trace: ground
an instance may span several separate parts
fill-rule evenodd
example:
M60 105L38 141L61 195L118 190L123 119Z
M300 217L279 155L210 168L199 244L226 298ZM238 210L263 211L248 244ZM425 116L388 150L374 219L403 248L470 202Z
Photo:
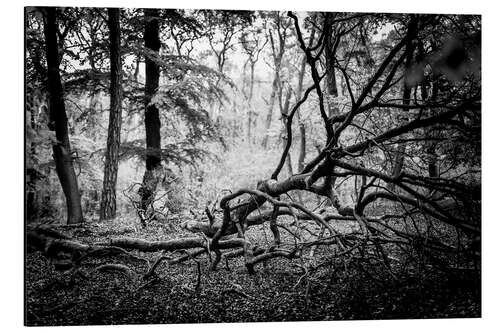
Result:
M419 318L480 317L480 277L472 272L450 275L430 267L423 267L420 271L392 277L381 265L368 258L350 257L333 259L313 272L306 279L299 265L286 259L275 259L264 265L258 265L256 274L249 276L240 257L222 264L216 272L208 271L208 258L199 258L199 266L193 261L170 265L163 263L157 270L157 276L143 280L145 265L139 261L128 258L106 258L105 261L125 264L133 268L137 274L129 275L115 271L96 271L94 267L105 259L92 259L84 264L79 275L57 270L52 263L38 252L29 252L26 258L26 323L30 326L54 325L127 324L274 321ZM125 236L152 239L181 237L189 234L176 227L158 223L143 229L117 221L107 224L93 222L87 228L70 231L75 238L82 241L101 241L111 237ZM154 253L140 256L153 260L160 254ZM324 258L329 255L326 249L321 254Z

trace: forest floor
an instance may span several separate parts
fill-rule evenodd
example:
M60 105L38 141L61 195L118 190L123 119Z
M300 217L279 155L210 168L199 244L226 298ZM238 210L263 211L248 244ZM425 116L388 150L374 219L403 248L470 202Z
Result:
M332 320L480 317L480 277L476 274L450 275L430 267L424 267L419 272L395 277L357 257L335 259L306 277L300 267L285 259L276 259L257 267L257 274L248 275L241 258L232 259L228 264L221 263L217 271L208 271L208 258L199 257L199 266L193 261L170 265L165 262L158 267L155 277L144 280L145 265L135 260L119 258L93 259L83 264L79 274L57 271L52 263L38 252L27 253L25 276L26 324L30 326L178 323ZM71 235L81 242L94 242L116 237L131 237L151 240L182 237L193 235L176 227L158 224L141 229L119 220L109 224L91 223L84 228L71 230ZM95 267L104 261L127 264L139 274L131 276L115 271L96 271ZM160 253L140 254L152 262Z

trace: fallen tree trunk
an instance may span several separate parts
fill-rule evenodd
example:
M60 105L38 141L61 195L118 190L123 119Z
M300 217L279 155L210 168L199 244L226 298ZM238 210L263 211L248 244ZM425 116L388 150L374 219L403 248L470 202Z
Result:
M185 238L161 241L149 241L141 239L131 238L118 238L95 244L88 244L68 239L68 237L52 229L36 227L27 231L27 241L28 247L32 250L38 250L50 257L54 256L61 252L66 253L83 255L86 253L110 247L116 247L128 250L137 250L143 252L171 251L200 248L205 249L212 245L207 244L207 239L201 237ZM234 238L235 239L221 240L219 243L219 248L224 249L228 249L242 247L244 242L242 239Z

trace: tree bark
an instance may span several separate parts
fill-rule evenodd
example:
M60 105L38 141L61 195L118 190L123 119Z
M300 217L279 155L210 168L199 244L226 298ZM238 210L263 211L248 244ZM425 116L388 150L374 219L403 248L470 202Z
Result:
M410 69L413 57L413 53L415 48L413 41L413 37L416 32L417 20L416 16L413 15L410 19L408 27L408 35L410 36L406 45L405 74L406 75ZM398 177L403 170L404 164L404 158L406 150L406 142L398 144L396 150L396 154L394 160L394 164L392 172L393 177ZM412 88L407 84L407 80L404 80L402 101L403 105L410 106L410 101ZM409 108L403 108L402 111L403 113L402 120L406 122L408 117ZM393 191L395 187L394 182L387 185L389 190Z
M403 169L404 165L404 158L406 150L406 142L397 144L396 153L394 160L395 160L392 172L393 177L398 177L401 173ZM405 84L403 91L403 105L409 105L410 103L411 88ZM406 114L402 118L403 121L407 121L406 113L409 112L409 108L403 108L402 111ZM389 190L393 191L395 187L394 182L387 185Z
M299 150L298 165L298 173L301 173L304 168L305 164L306 150L306 130L304 122L299 124L300 140Z
M289 113L290 102L291 94L292 90L287 88L287 92L285 96L285 102L283 103L280 102L280 110L281 108L283 126L282 139L283 147L285 147L287 142L287 135L286 126L287 118L283 115L288 115ZM288 174L289 177L293 175L293 169L292 164L291 157L290 153L288 153L286 159L286 163ZM282 90L280 87L280 99L281 101Z
M428 173L429 177L439 177L439 170L437 162L436 145L435 141L430 141L425 145L425 149L428 157ZM421 90L422 100L427 102L429 99L431 103L434 103L438 92L438 88L437 84L432 84L431 96L429 96L428 87L429 82L428 78L424 76L423 80L420 86ZM425 52L423 44L420 40L418 43L418 48L417 61L422 61L425 56ZM435 132L432 127L428 127L425 132L428 137L432 136ZM430 110L428 110L430 115Z
M262 147L267 148L269 137L268 133L271 126L274 106L276 95L280 86L280 73L282 62L283 55L285 50L285 44L286 32L281 33L281 21L277 13L276 22L278 29L277 31L278 35L278 43L275 44L271 29L269 30L269 34L271 45L273 51L274 71L274 76L272 85L272 89L269 101L269 106L265 124L265 131L264 138L262 142Z
M63 95L63 90L59 70L59 52L57 36L56 9L53 7L46 7L44 18L44 31L46 46L46 58L47 62L49 106L50 119L49 128L55 132L57 143L53 145L53 155L56 166L56 171L66 198L67 210L67 224L74 224L83 223L83 218L80 194L76 175L74 170L68 131L68 124Z
M339 110L334 99L338 97L338 93L335 72L335 59L336 47L333 41L333 34L331 22L330 23L332 13L326 13L324 25L325 33L325 57L326 83L325 81L327 99L326 99L328 111L328 116L332 117L339 114ZM337 178L332 176L327 176L324 183L325 191L332 194L329 197L333 206L334 206L338 209L340 206L334 187ZM336 43L338 43L337 36L336 39Z
M247 131L247 135L248 143L252 143L252 134L253 114L254 112L252 107L253 91L254 87L255 71L255 62L253 62L251 58L250 61L250 81L249 94L247 103L248 107L248 114Z
M326 74L326 79L327 93L336 97L338 96L336 81L334 66L335 55L334 44L332 43L332 39L333 35L332 28L330 21L332 16L331 13L325 13L325 20L324 24L325 34L325 65L327 73Z
M304 168L305 164L306 152L306 129L304 121L300 118L300 110L298 110L298 114L299 130L300 137L299 146L299 150L297 172L301 173ZM301 96L303 88L303 81L305 70L306 62L306 58L304 55L301 65L299 73L299 78L297 92L297 96Z
M305 124L300 115L301 115L300 110L298 110L298 117L300 138L299 151L297 172L301 173L304 168L305 164L306 152L306 129ZM307 63L307 58L304 54L301 64L298 80L298 85L296 94L297 98L302 95L306 63ZM311 47L313 43L315 38L315 34L316 30L314 24L313 26L309 42L308 47Z
M122 117L121 67L120 42L120 10L117 8L108 8L108 14L109 18L108 22L110 38L110 69L111 73L110 92L110 107L108 133L103 185L100 213L100 220L110 219L116 217L116 186L119 160L118 159L120 144L120 136Z
M142 193L142 208L146 209L156 189L158 183L161 166L161 142L160 129L161 125L159 115L159 111L155 104L151 104L151 100L158 88L159 84L160 70L158 64L146 56L145 59L145 70L146 74L145 81L145 119L146 141L146 169L143 180ZM158 22L159 13L158 9L145 9L144 13L146 17L144 36L145 47L155 52L159 52L160 48L159 29L159 20Z
M428 156L428 173L429 177L439 177L439 170L437 162L436 143L431 141L426 144L426 152ZM421 86L422 99L426 101L428 99L428 95L426 83L425 79ZM435 132L431 126L425 130L427 136L432 136ZM435 97L436 91L434 91L432 95L432 99Z
M264 140L263 138L262 144L263 148L267 148L269 138L269 134L268 133L271 126L272 120L273 110L276 97L276 93L278 89L279 79L279 67L275 69L274 79L273 79L271 95L270 94L268 110L266 118Z
M328 95L332 98L338 97L338 92L335 71L334 63L336 50L335 44L332 39L333 35L331 24L327 21L331 19L331 13L326 13L325 20L327 20L325 27L326 31L325 36L325 43L326 41L325 50L326 83L326 91ZM329 114L329 118L339 113L339 109L336 105L332 105L332 101L328 98L327 103Z

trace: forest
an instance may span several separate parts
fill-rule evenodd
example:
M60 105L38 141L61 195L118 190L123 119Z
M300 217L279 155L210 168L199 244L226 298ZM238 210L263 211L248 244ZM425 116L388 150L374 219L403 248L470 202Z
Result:
M481 15L127 8L25 7L25 325L32 326L385 319L422 318L468 318L481 316Z

